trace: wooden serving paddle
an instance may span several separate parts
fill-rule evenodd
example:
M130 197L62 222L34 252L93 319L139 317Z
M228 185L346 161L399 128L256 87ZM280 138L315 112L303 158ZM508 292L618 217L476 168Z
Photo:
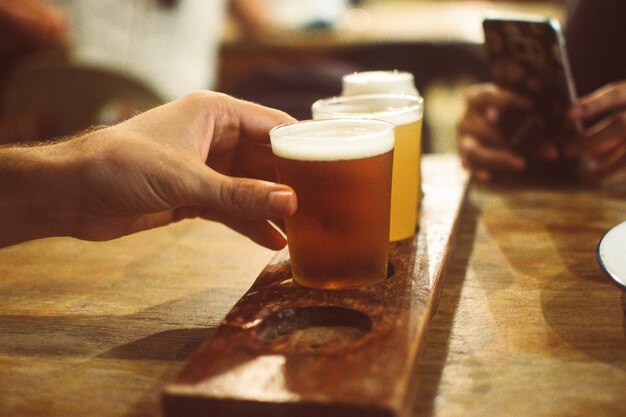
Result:
M267 416L330 417L405 417L410 412L419 355L430 317L436 312L448 257L451 251L469 178L454 156L430 156L423 161L423 197L419 231L415 238L391 244L389 277L383 283L355 289L330 291L305 288L292 282L287 251L281 251L263 271L252 286L227 315L213 336L203 344L187 362L175 380L166 387L163 399L165 414L169 417L180 416L253 417Z

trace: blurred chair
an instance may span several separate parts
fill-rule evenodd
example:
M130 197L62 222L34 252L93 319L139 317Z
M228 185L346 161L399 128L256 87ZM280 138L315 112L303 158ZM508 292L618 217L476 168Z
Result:
M155 91L143 83L121 72L93 66L80 65L72 62L65 55L48 52L31 56L20 63L11 74L5 87L1 105L6 118L10 118L17 141L32 140L43 140L75 134L95 125L110 125L123 120L137 113L161 104L163 100Z

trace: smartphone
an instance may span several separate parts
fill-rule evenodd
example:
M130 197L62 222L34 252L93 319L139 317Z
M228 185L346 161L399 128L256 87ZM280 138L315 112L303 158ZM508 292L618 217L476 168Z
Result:
M565 140L581 130L581 126L569 121L566 116L567 110L576 102L576 93L566 53L564 38L559 22L551 18L539 16L490 15L483 20L483 25L488 69L493 82L502 87L529 98L533 104L532 111L515 108L507 109L501 117L501 127L503 135L509 141L513 150L520 154L529 155L544 141L553 141L560 149Z

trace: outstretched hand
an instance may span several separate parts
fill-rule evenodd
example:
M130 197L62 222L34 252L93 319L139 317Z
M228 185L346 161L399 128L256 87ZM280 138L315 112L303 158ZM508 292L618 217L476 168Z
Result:
M54 209L64 213L65 225L57 225L42 235L67 235L89 240L105 240L164 225L186 218L197 217L220 222L271 249L280 249L286 244L284 237L269 221L281 219L294 213L297 205L295 194L288 186L274 183L274 170L268 132L274 125L294 121L291 117L282 112L216 93L196 92L137 116L115 126L95 131L55 145L21 149L22 153L37 152L39 159L52 166L53 178L62 178L53 187L59 194ZM52 180L44 178L40 184L30 184L34 179L18 175L18 180L27 182L32 192L42 192L38 188ZM40 204L50 209L51 201ZM19 153L7 157L19 158Z

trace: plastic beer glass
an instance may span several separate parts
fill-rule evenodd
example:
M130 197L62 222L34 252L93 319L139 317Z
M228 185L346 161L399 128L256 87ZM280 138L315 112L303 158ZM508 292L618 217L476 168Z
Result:
M421 97L404 94L370 94L360 95L335 97L319 100L312 105L314 119L337 118L377 119L392 123L395 127L395 144L393 166L390 229L390 241L397 241L409 238L415 234L419 219L419 208L421 200L421 135L423 111L423 101Z
M336 119L303 121L276 127L270 131L271 146L276 160L279 181L292 187L297 194L298 206L296 213L285 221L293 278L297 283L313 288L338 289L373 284L386 278L389 246L389 221L394 137L392 124L378 120Z

